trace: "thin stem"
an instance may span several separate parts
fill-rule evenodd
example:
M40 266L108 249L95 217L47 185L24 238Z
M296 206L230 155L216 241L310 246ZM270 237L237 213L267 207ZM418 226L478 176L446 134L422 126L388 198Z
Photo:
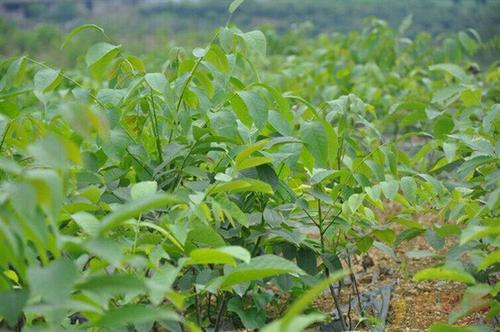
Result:
M132 154L128 149L128 146L125 150L134 160L138 164L151 176L153 176L153 175L149 169L145 167L145 165Z
M209 292L207 292L207 312L208 320L209 320L211 324L215 324L215 320L214 322L211 316L211 293Z
M251 256L254 256L256 254L259 247L261 241L263 237L263 235L260 235L257 240L251 253ZM260 225L261 227L264 226L265 223L264 214L262 210L261 222ZM264 208L265 210L265 206L264 204ZM267 205L267 202L266 203Z
M361 300L360 295L357 284L357 280L353 270L349 252L346 247L347 261L350 272L350 277L353 290L355 293L357 297L358 305L360 311L360 315L364 317L364 311L361 304Z
M215 327L214 325L214 332L219 332L221 326L223 313L226 305L227 299L227 294L228 293L224 292L220 307L217 315Z
M193 285L194 296L196 315L196 321L198 326L202 325L201 324L201 310L199 300L198 293L196 289L196 286ZM196 273L194 268L193 267L192 272L192 273L194 277Z
M329 289L331 294L334 301L335 306L339 316L340 321L342 325L343 330L347 329L346 323L340 306L340 300L334 289L332 285L329 285ZM321 255L325 253L324 233L322 228L323 226L323 222L321 210L321 202L318 198L318 214L319 222L315 222L318 226L320 234ZM323 264L325 274L328 279L330 277L330 272L327 266Z
M6 126L4 133L3 132L2 138L0 142L0 151L1 151L5 142L8 132L9 131L11 126L11 122L9 122Z
M132 249L132 254L135 254L137 243L139 231L141 221L142 213L138 218L135 225L135 231L133 244Z
M315 219L314 221L314 219L309 213L306 209L303 209L303 210L308 217L314 225L315 225L319 228L321 229L321 228L320 224L317 223Z
M155 140L158 156L160 162L163 162L162 149L161 142L159 134L158 120L157 119L156 112L156 108L153 95L153 91L151 89L150 97L151 103L151 107L153 127L153 132L155 136Z

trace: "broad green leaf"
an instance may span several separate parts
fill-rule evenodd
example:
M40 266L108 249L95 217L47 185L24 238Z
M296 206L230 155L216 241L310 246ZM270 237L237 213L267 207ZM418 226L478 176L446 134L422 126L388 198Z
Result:
M453 85L452 86L448 86L433 93L432 99L432 103L444 104L445 106L449 105L459 98L460 94L463 89L461 86Z
M0 293L0 316L6 320L9 325L14 326L18 321L20 317L24 307L27 302L29 297L29 293L28 289L24 288L25 289L13 289L2 291Z
M361 205L363 203L365 196L365 194L354 194L349 197L348 202L349 207L352 213L355 213Z
M272 159L271 159L267 157L251 157L253 158L248 158L240 162L236 167L239 170L243 170L249 168L254 167L265 164L268 164L272 162Z
M460 243L461 245L473 240L475 240L489 236L496 236L500 235L500 226L480 226L475 225L467 227L463 230L460 239Z
M125 274L114 273L110 275L103 275L91 276L84 281L77 284L76 288L82 290L88 291L103 295L106 294L110 295L131 294L138 294L144 292L146 289L144 280L134 276Z
M130 323L137 324L148 322L153 322L158 320L177 321L179 320L179 316L173 311L165 308L158 308L141 304L129 304L122 307L112 309L104 313L104 315L97 321L96 325L102 327L111 327L124 326Z
M245 0L234 0L230 5L228 9L229 13L234 13L238 8L244 1Z
M405 253L406 256L413 259L419 259L423 258L432 257L436 255L432 252L427 250L412 250Z
M442 266L444 267L428 268L423 270L416 273L413 279L416 281L429 280L441 280L454 281L461 282L469 284L474 284L475 280L473 276L463 270L459 270L455 268Z
M269 142L269 140L265 139L267 140L261 140L247 147L238 153L235 158L235 161L237 168L239 164L243 162L250 157L251 154L260 150L264 148Z
M237 204L236 204L224 195L217 195L215 198L216 202L220 205L224 213L229 220L234 225L234 221L248 228L248 219L246 214L241 211Z
M98 43L91 46L87 52L85 61L87 65L93 72L101 74L107 64L111 62L121 51L121 45L112 45L108 43Z
M154 195L157 191L157 189L158 185L156 181L144 181L134 184L131 188L131 198L134 200L140 199L149 196Z
M430 327L429 332L490 332L489 328L483 327L461 327L440 323L435 323Z
M237 266L230 272L223 277L220 286L222 288L227 288L234 285L245 282L257 280L277 275L290 273L299 274L305 273L292 262L280 257L272 255L264 255L252 259L247 263L241 264Z
M374 230L373 233L374 236L385 243L390 244L388 245L393 245L393 244L396 239L396 235L394 231L390 229L381 229L379 230Z
M315 323L319 323L320 322L325 321L326 317L324 314L314 312L306 315L300 315L293 318L290 324L288 324L286 331L289 332L300 332L307 331L309 326ZM260 331L263 332L282 332L283 330L281 326L281 320L276 320L263 327Z
M147 73L144 77L144 78L147 83L155 92L160 93L160 94L164 92L167 86L168 82L164 74L160 73Z
M122 252L122 248L117 242L113 240L108 238L98 237L94 237L89 239L82 244L82 247L86 249L90 255L92 254L108 262L112 266L120 266L123 256Z
M301 138L312 155L314 156L316 164L319 167L326 168L328 161L328 139L326 131L322 123L317 121L311 122L306 122L302 124L300 132L300 136Z
M405 197L410 203L415 204L417 199L417 186L416 182L413 177L402 177L400 181L401 188Z
M33 265L28 268L28 278L30 285L30 296L40 296L46 302L54 304L58 304L69 300L69 296L73 290L73 286L78 276L78 271L74 263L67 259L62 258L51 262L50 264L44 267Z
M260 310L255 307L249 308L245 308L242 303L241 299L237 297L233 297L229 302L228 300L227 310L236 313L240 319L246 329L258 329L265 325L267 316L265 312Z
M247 126L251 126L252 123L254 123L256 127L260 129L264 127L268 120L268 111L265 104L264 100L256 92L250 91L240 91L236 93L235 97L231 99L231 103L235 112L242 122Z
M398 191L399 185L398 181L394 180L388 180L390 181L386 181L380 182L380 186L385 197L390 200L394 200Z
M435 70L443 71L453 76L463 82L467 82L469 79L467 75L463 69L459 66L455 64L449 63L445 63L441 64L438 64L429 66L430 71L437 71Z
M209 189L209 194L214 194L222 192L259 192L271 194L273 193L272 187L268 184L258 180L250 179L236 179L238 180L233 180L225 183L217 184L213 186Z
M192 250L193 250L199 247L210 247L214 248L227 246L225 242L221 235L213 229L211 225L208 225L198 221L191 224L191 229L188 234L187 238L185 242L185 250L188 254Z
M60 70L46 69L42 69L35 74L34 81L35 89L43 93L47 93L55 89L61 82L63 78Z
M478 267L479 270L483 270L490 266L495 264L500 263L500 250L497 250L489 254L485 257L484 258Z
M481 104L481 90L479 89L466 89L461 92L460 98L466 107L467 106L472 106Z
M227 246L225 247L220 247L215 249L209 248L203 248L195 249L190 252L190 258L184 263L189 265L196 264L224 264L228 265L235 266L236 264L235 258L239 259L246 263L250 262L250 253L245 249L241 247L237 246Z
M243 40L246 45L247 49L257 53L262 56L265 56L267 51L267 43L265 35L259 30L250 31L245 33L240 33L239 35Z
M179 203L183 203L176 197L169 194L153 194L130 202L105 217L102 221L99 230L101 234L117 226L131 218L136 217L142 213L146 212L153 209L164 207Z
M454 123L453 119L450 114L445 114L433 120L433 131L434 135L437 139L441 139L446 137L449 133L451 133L454 128Z
M208 62L214 66L219 70L224 73L229 73L230 69L230 66L226 55L223 51L218 45L214 44L213 44L205 56L204 59Z
M76 213L70 216L73 218L73 219L83 231L89 235L96 236L99 232L99 226L100 222L99 221L95 216L89 213L81 211Z
M456 144L452 143L444 143L443 146L443 150L448 161L449 162L450 162L454 161L456 154L456 152L458 148Z
M102 33L104 33L104 29L94 24L83 24L73 29L66 37L61 46L62 50L68 42L71 41L74 36L80 32L86 30L96 30Z

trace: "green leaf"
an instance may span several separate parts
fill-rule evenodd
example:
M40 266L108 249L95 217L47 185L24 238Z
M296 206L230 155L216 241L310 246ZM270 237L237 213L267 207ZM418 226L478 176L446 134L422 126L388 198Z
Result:
M83 24L73 29L66 37L64 41L61 46L62 50L68 42L77 34L82 31L87 30L92 30L90 29L96 30L104 34L104 29L94 24Z
M449 63L444 63L442 64L438 64L429 66L429 70L433 71L440 70L438 71L443 71L453 76L463 82L465 82L469 81L469 78L463 69L459 66L455 64Z
M306 122L301 125L300 136L302 140L305 144L309 151L313 156L318 167L326 168L328 161L328 139L326 131L322 123L317 121L311 122Z
M250 253L245 249L241 247L237 246L227 246L225 247L220 247L215 249L209 248L203 248L195 249L190 252L190 258L184 263L189 265L200 264L224 264L228 265L235 266L236 264L235 258L239 259L247 263L250 261Z
M140 199L149 196L154 195L157 191L158 185L156 181L145 181L134 184L131 188L131 198L134 200Z
M410 203L415 204L417 199L417 186L416 182L413 177L402 177L400 181L401 188L405 197Z
M96 236L99 232L99 225L100 223L98 219L93 215L89 213L82 211L76 213L70 216L73 218L73 219L84 232L92 236Z
M489 236L496 236L500 235L500 226L481 226L473 225L468 227L463 230L460 239L460 244L462 245L470 241L475 240Z
M186 240L185 249L188 253L198 247L224 247L226 244L224 240L219 233L214 230L211 226L198 221L191 224L191 229Z
M456 153L457 149L458 148L456 144L452 143L444 143L443 146L443 150L448 161L449 162L451 162L455 160Z
M179 321L179 316L174 311L163 308L157 308L150 306L139 304L129 304L122 307L116 308L106 312L97 322L96 325L102 327L113 327L126 325L130 323L137 324L149 322L153 322L158 320Z
M469 106L480 105L481 103L481 90L479 89L466 89L461 92L460 98L462 102L463 102L465 106Z
M267 140L261 140L247 147L238 153L235 158L235 164L237 169L242 170L241 165L245 163L249 158L251 154L258 151L263 149L266 144L270 141L266 139Z
M459 327L441 323L434 323L429 330L429 332L489 332L490 330L486 328L478 327Z
M361 205L363 203L365 196L365 194L354 194L349 197L348 202L349 207L352 213L355 213Z
M368 236L363 236L365 237L361 237L356 243L357 248L363 253L368 251L371 247L372 246L374 241L372 237Z
M290 324L288 324L286 331L289 332L300 332L307 331L309 326L315 323L321 322L325 320L326 316L320 313L311 313L306 315L300 315L293 318ZM281 325L281 320L275 320L259 331L264 332L283 332Z
M251 158L248 158L239 163L236 167L237 170L243 170L249 168L254 167L265 164L268 164L272 162L272 159L271 159L267 157L255 157Z
M390 245L392 245L396 239L396 235L394 231L390 229L384 229L382 230L375 230L373 231L373 235L380 240Z
M398 181L394 180L388 180L390 181L386 181L380 182L380 186L385 197L390 200L394 200L398 191L399 185Z
M260 95L255 92L251 91L239 91L231 100L231 104L233 107L233 109L237 115L244 124L249 127L253 122L256 127L260 129L264 127L268 120L268 111L264 101Z
M266 313L257 309L256 307L250 308L244 308L241 299L237 298L238 297L233 297L228 303L227 310L236 313L240 319L246 329L259 329L265 324L266 320Z
M223 277L222 278L220 286L222 288L229 288L229 287L240 283L257 280L281 274L293 273L296 274L303 274L304 272L292 262L280 257L273 255L265 255L254 258L252 258L249 263L241 264L237 266L230 272Z
M229 13L234 13L238 8L244 1L245 0L234 0L230 5L228 9Z
M98 43L91 46L87 52L86 57L86 65L90 68L92 72L101 73L104 69L106 65L110 63L113 59L115 57L120 53L121 49L121 45L112 45L108 43Z
M18 321L21 315L23 309L29 297L29 293L28 289L24 288L25 289L13 289L0 292L0 317L2 317L6 320L9 325L14 326Z
M60 70L46 69L42 69L35 74L34 81L35 89L43 93L47 93L55 89L61 82L63 78Z
M318 273L317 262L317 255L315 251L309 248L305 247L301 247L297 252L296 257L297 265L302 269L309 274L314 276Z
M483 270L490 266L495 264L500 263L500 250L497 250L489 254L485 257L484 258L478 267L479 270Z
M250 179L236 179L238 180L233 180L225 183L217 184L213 186L209 189L209 193L214 194L222 192L259 192L271 194L273 193L272 187L268 184L258 180Z
M416 273L413 279L416 281L429 280L441 280L454 281L461 282L469 284L474 284L475 280L473 276L463 270L459 270L455 268L442 266L444 267L428 268L423 270Z
M146 288L145 285L144 280L134 276L130 275L115 273L111 275L105 275L91 276L86 280L78 284L76 288L82 290L91 292L102 295L106 294L109 295L114 295L129 294L127 295L138 294L144 292Z
M99 230L101 234L113 228L118 226L129 219L137 216L149 210L168 206L182 202L177 197L169 194L153 194L130 202L127 204L108 215L102 220Z
M432 103L436 103L445 105L446 106L452 103L456 100L458 99L460 94L463 89L461 86L453 85L452 86L448 86L433 93L432 99Z
M146 82L155 92L160 93L160 94L164 92L167 86L168 82L164 74L160 73L147 73L144 77L144 78Z
M31 296L40 296L46 302L54 304L59 304L68 300L73 288L73 286L78 276L78 271L75 265L72 261L65 259L60 259L53 261L44 267L34 265L29 267L28 272L28 280L29 280Z
M265 35L260 31L258 30L238 34L243 40L248 50L251 50L257 53L262 56L266 56L267 47L267 43Z
M434 136L438 139L442 139L446 137L449 133L451 133L454 128L454 122L452 117L448 114L445 114L433 120L433 130Z
M246 214L241 211L237 204L236 204L224 195L216 195L215 200L221 207L229 221L233 223L234 219L238 223L248 228L248 219Z

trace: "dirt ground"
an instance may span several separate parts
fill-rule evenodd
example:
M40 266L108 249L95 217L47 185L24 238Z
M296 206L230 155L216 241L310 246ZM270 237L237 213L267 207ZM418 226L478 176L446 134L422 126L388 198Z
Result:
M447 251L451 244L449 239L445 244L442 250L436 252L426 241L422 236L404 242L395 251L397 260L377 249L372 249L368 252L373 265L363 270L363 257L353 257L353 268L358 276L359 290L361 294L367 290L394 283L392 290L388 315L386 320L385 331L426 331L433 323L440 322L446 323L450 312L460 303L465 287L462 283L442 281L433 281L417 282L412 280L414 274L420 270L441 263L441 258ZM468 326L479 323L484 323L485 311L467 315L454 324L461 326ZM330 312L334 309L330 294L325 294L316 301L316 307L325 312ZM419 258L410 258L405 254L417 250L435 252L435 256ZM422 224L429 226L440 221L434 216L425 215L416 217ZM381 219L387 221L392 215L396 215L399 210L399 206L388 206ZM402 230L401 226L395 225L391 228L397 232ZM357 327L357 330L369 330Z

